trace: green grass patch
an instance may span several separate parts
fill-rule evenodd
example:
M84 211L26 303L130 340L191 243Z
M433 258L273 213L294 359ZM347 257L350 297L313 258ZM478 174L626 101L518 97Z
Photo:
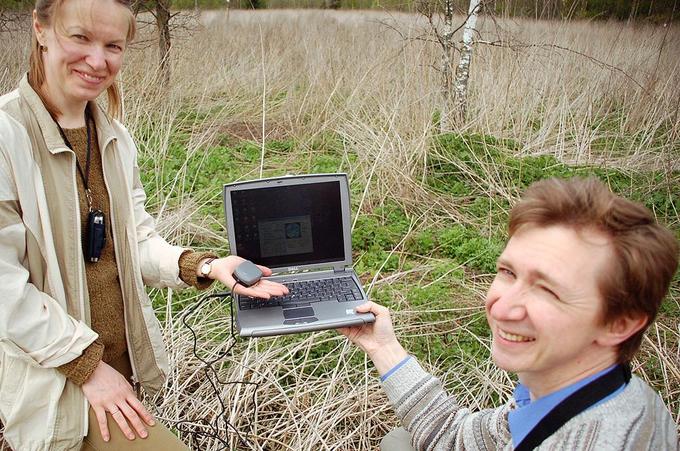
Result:
M469 274L492 274L505 242L505 230L511 201L532 183L548 177L595 176L606 182L615 192L643 203L652 210L680 236L677 211L680 206L680 190L677 173L627 171L611 168L566 165L551 156L519 156L521 148L517 142L480 135L445 134L434 137L428 161L426 184L438 195L455 197L468 222L459 223L447 217L412 225L413 217L402 203L394 199L372 199L370 188L354 227L352 239L355 268L364 281L371 280L379 270L382 277L413 268L427 266L427 273L375 286L371 293L371 299L395 310L408 312L408 324L419 324L419 334L404 333L403 342L410 352L443 368L456 362L488 362L488 350L481 343L490 336L479 294L470 289ZM159 187L170 187L179 175L183 178L183 186L163 193L168 206L178 205L187 194L212 199L201 206L196 215L223 218L221 191L223 182L257 177L263 150L259 142L218 137L216 145L189 153L187 149L192 131L190 126L177 126L160 161L154 151L153 126L138 129L142 181L150 198ZM329 173L345 171L357 164L357 155L347 149L341 137L333 133L322 133L307 140L283 137L266 141L264 151L264 176L309 173ZM319 333L319 343L290 357L315 362L304 369L314 376L335 371L338 341L329 339L335 332ZM180 312L197 299L195 291L174 293L175 309ZM196 124L206 120L210 113L184 112L179 119L179 124ZM366 188L359 179L349 187L355 212ZM164 320L165 292L150 290L159 317ZM666 318L680 316L679 303L666 301L659 314ZM303 340L304 336L277 337L282 346ZM363 365L364 357L360 352L349 357L349 365ZM651 363L644 368L651 372L657 371L658 364ZM190 243L197 248L208 248L208 243ZM228 303L219 311L228 317ZM259 346L270 346L270 342L264 339ZM227 335L207 338L225 340ZM676 276L674 286L679 286L680 276ZM277 101L284 102L286 96L280 95Z
M443 134L433 140L434 157L429 162L427 183L436 191L463 198L464 211L473 217L482 220L494 217L499 225L506 221L509 208L508 200L498 192L507 192L517 196L530 185L539 180L553 177L566 178L577 176L585 177L594 176L606 183L613 191L630 199L641 202L653 211L662 221L672 225L676 223L680 206L680 172L643 171L624 171L620 169L597 166L575 166L564 164L551 155L529 156L517 156L519 145L511 140L499 140L493 137L479 135Z

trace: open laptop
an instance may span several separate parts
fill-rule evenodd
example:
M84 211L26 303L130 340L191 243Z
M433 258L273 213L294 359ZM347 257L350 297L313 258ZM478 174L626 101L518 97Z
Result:
M239 296L235 298L238 331L241 336L269 336L328 329L364 324L375 321L373 313L357 314L353 308L367 300L366 295L352 267L351 238L351 214L347 174L316 174L312 175L290 176L224 184L224 205L231 253L273 269L269 279L287 285L290 295L266 300Z

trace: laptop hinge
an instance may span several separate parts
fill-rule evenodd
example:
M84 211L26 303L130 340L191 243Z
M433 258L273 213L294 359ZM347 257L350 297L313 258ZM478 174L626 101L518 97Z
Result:
M303 276L306 274L318 274L327 273L331 271L331 267L323 267L315 268L312 270L301 270L295 267L290 267L283 270L273 270L272 276L292 276L296 275ZM335 269L332 270L335 271Z
M343 273L348 271L349 270L345 267L334 267L333 269L334 273Z

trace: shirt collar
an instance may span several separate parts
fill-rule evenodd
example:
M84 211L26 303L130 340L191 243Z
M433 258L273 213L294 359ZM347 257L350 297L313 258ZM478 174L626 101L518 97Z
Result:
M605 374L613 369L617 365L613 365L605 369L592 375L586 377L568 386L542 397L532 401L530 397L530 391L524 384L518 383L514 391L514 397L516 408L508 412L508 423L514 446L516 447L537 424L544 417L561 402L573 393L589 383Z

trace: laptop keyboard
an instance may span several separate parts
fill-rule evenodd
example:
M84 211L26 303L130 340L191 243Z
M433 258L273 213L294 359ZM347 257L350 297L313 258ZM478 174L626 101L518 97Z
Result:
M289 290L289 295L278 297L273 297L268 300L258 298L246 297L240 296L239 300L240 310L256 309L279 306L288 307L297 307L310 306L312 303L326 301L349 302L363 299L360 290L352 277L335 278L314 280L285 283Z

